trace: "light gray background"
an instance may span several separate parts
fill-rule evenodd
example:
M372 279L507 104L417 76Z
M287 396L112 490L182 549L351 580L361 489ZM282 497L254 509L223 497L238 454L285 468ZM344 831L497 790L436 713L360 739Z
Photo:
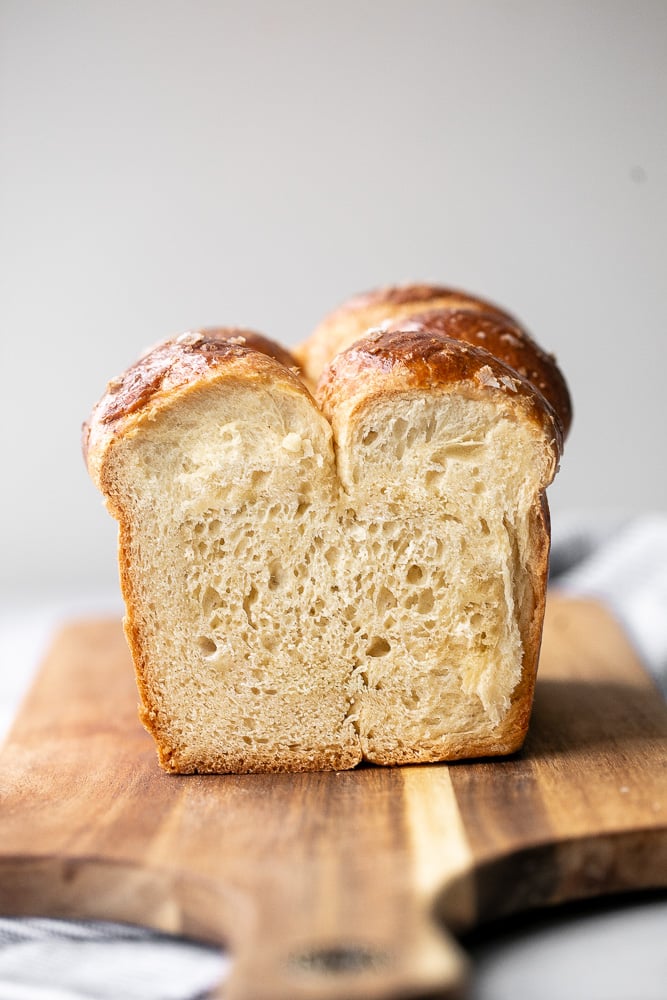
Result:
M572 387L576 411L574 430L551 499L555 522L571 510L637 512L667 506L664 436L667 285L667 2L538 2L534 0L234 2L78 2L0 2L0 333L2 340L2 592L10 597L116 586L115 530L86 474L79 451L79 426L106 383L157 338L202 324L244 323L290 343L305 335L324 312L355 291L398 280L423 279L451 283L489 296L518 314L559 359Z

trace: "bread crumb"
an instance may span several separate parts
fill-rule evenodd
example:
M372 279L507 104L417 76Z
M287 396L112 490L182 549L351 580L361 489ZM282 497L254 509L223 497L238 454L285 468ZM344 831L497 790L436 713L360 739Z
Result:
M300 453L302 449L302 439L297 433L289 432L281 442L282 448L291 453L296 454Z

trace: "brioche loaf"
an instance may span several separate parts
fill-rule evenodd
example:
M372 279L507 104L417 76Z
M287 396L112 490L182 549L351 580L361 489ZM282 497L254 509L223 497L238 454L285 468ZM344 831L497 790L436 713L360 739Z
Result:
M83 431L88 467L119 526L120 577L127 610L125 626L136 669L143 721L156 740L161 766L173 772L235 772L349 768L364 760L387 765L509 753L521 745L528 725L541 635L549 548L549 520L544 490L555 474L570 413L568 392L556 365L505 312L469 296L415 285L353 300L296 352L316 390L311 396L289 351L249 330L205 330L165 341L110 384ZM371 300L371 322L386 321L382 329L365 332Z

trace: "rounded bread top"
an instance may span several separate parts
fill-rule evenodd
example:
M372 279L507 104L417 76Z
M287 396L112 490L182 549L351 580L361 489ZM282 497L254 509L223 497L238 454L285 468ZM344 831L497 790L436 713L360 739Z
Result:
M487 352L510 367L543 396L555 412L561 424L563 439L567 437L572 421L572 405L567 385L554 356L544 351L517 322L507 318L500 318L500 314L461 309L452 310L440 308L412 316L407 320L401 320L384 324L382 329L421 332L441 335L458 341L462 341Z
M323 325L331 321L343 318L346 314L357 313L387 307L387 316L391 317L392 307L417 306L420 312L426 311L433 303L437 303L439 308L463 308L474 309L499 316L513 324L517 322L509 313L490 301L462 290L439 285L424 283L410 283L401 285L386 286L352 296L325 317Z
M563 436L561 420L552 406L532 382L515 369L486 350L445 334L440 323L430 327L424 322L415 325L406 322L393 324L389 329L373 330L346 350L338 354L323 373L317 388L316 397L325 415L331 420L337 408L346 403L353 408L367 398L408 390L450 390L454 387L465 387L466 394L483 400L492 393L522 409L528 418L536 422L554 443L557 460L562 452Z
M489 329L489 341L494 342L499 352L497 356L512 364L509 340L513 338L520 342L514 354L519 373L534 379L536 388L544 388L562 423L566 435L572 418L572 407L566 385L554 358L539 347L515 317L494 303L461 290L440 285L414 283L405 285L391 285L354 296L328 314L309 337L294 349L307 378L314 384L334 357L372 329L437 311L464 312L470 318L459 321L459 333L452 327L451 337L481 346L482 337L474 338L471 315L484 315L487 324L493 321L506 327L495 336ZM500 333L507 335L503 344Z
M300 378L297 362L290 352L274 341L256 332L240 328L224 327L188 332L161 342L148 350L120 376L109 381L106 390L82 428L82 450L92 476L98 481L103 456L109 444L141 417L157 412L177 394L191 386L213 381L222 376L269 381L278 378L290 384L295 391L310 395Z

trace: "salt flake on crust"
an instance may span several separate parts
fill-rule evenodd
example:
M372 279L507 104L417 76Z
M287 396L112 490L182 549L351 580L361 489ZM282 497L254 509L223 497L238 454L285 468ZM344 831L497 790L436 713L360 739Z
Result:
M475 375L475 379L484 386L496 388L500 388L500 383L493 373L492 368L488 365L483 365Z
M517 392L517 387L519 383L509 375L505 375L501 377L500 382L507 388L513 392Z

